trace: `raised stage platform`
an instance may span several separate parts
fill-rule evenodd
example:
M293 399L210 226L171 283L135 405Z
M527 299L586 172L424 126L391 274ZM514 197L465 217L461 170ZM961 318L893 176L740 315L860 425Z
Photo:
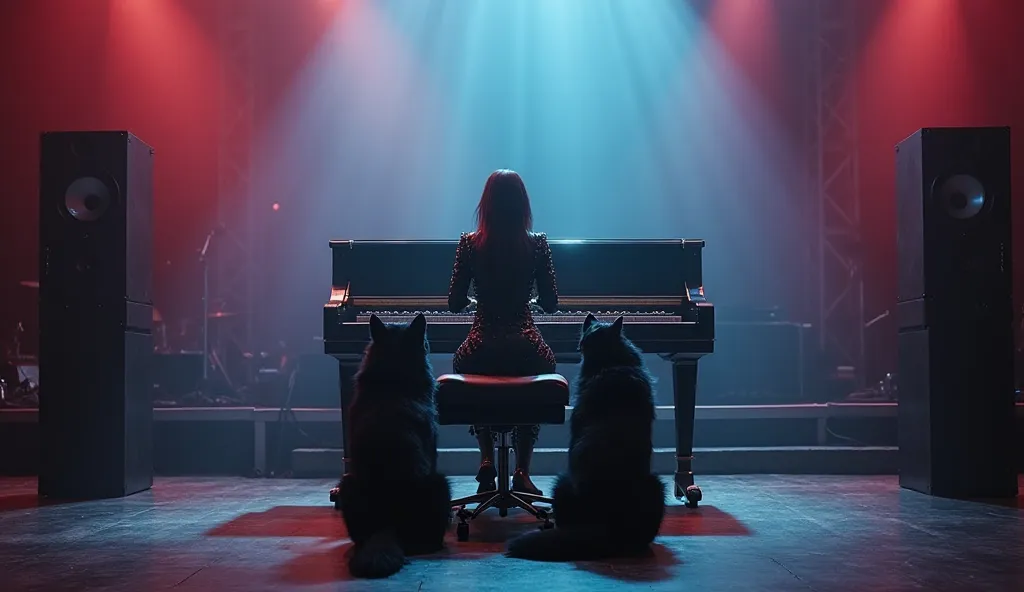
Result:
M695 472L699 474L779 473L860 474L890 474L896 471L895 427L897 403L857 403L715 406L697 406L695 423ZM262 476L272 472L305 476L332 476L341 468L340 409L304 409L191 407L154 409L157 474L243 474ZM33 474L37 415L36 409L0 409L0 449L9 451L0 457L0 474ZM462 426L441 426L441 469L451 475L475 474L478 462L474 440ZM535 460L537 474L554 474L564 466L569 426L543 426ZM654 431L655 471L671 473L673 453L674 410L671 406L659 406ZM1024 420L1024 405L1017 404L1018 421ZM567 420L572 408L566 408Z

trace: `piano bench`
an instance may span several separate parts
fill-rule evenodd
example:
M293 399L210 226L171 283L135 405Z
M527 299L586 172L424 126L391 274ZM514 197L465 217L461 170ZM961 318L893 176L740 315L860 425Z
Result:
M562 375L552 374L523 377L503 377L465 374L445 374L437 379L436 401L441 425L452 425L508 426L542 424L563 424L569 399L568 381Z
M501 517L507 516L509 508L521 508L545 522L543 528L552 528L550 510L534 505L538 503L551 504L553 500L547 497L511 491L509 456L511 446L511 431L515 425L563 424L565 420L565 409L569 401L569 388L567 380L562 375L552 374L523 377L504 377L462 374L441 375L437 380L436 400L440 424L445 425L470 425L485 426L498 436L496 457L498 478L498 489L452 500L452 505L458 516L457 536L460 541L468 541L468 521L475 518L490 507L497 507ZM478 504L473 511L465 509L468 504Z

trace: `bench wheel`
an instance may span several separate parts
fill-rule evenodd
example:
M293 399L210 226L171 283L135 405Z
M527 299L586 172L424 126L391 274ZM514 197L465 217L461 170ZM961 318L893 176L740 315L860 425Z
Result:
M686 507L691 508L696 508L702 499L702 492L698 485L692 485L685 488Z

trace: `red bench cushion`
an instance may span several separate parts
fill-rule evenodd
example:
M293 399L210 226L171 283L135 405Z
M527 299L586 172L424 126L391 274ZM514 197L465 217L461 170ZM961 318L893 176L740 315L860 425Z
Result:
M441 424L448 425L468 424L489 426L535 424L564 424L565 409L569 401L569 384L562 375L552 374L523 377L507 377L461 374L446 374L437 379L438 386L436 398Z

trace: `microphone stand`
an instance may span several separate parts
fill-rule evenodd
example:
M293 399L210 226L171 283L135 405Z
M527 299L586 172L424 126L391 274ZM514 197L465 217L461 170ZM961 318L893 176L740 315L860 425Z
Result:
M15 370L15 379L20 383L21 378L18 363L20 356L20 333L23 332L23 324L19 321L11 337L11 341L5 348L5 354L2 359L2 363L11 365ZM6 405L8 400L7 395L8 385L3 375L0 375L0 407ZM13 384L10 388L17 390L18 384Z
M209 326L209 267L208 252L216 230L214 229L207 234L204 244L200 252L199 259L202 266L203 281L202 304L202 372L200 394L203 398L208 398L210 349L208 332Z

